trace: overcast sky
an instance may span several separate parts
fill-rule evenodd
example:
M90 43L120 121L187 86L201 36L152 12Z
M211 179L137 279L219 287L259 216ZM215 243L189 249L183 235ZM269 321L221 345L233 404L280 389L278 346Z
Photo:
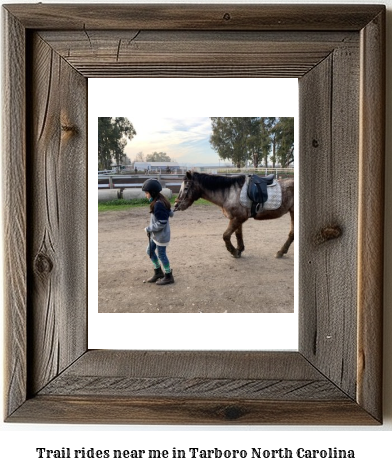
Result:
M219 156L212 149L209 143L211 132L210 117L225 117L229 116L242 117L256 116L297 117L298 105L298 79L218 78L120 78L89 78L88 99L89 116L89 151L95 159L97 151L97 117L110 116L127 117L133 124L137 134L125 149L125 153L133 162L137 153L142 152L146 155L155 152L165 152L173 160L183 164L219 164Z
M154 152L164 152L174 161L181 163L190 163L205 162L218 164L219 155L210 147L209 140L211 133L211 121L209 117L193 118L194 117L176 118L156 118L136 117L135 119L128 117L136 130L137 134L128 144L124 150L130 160L134 161L138 152L142 151L145 156Z

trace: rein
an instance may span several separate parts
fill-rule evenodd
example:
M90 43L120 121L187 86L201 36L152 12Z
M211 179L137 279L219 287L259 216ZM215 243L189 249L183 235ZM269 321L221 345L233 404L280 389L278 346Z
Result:
M152 255L151 242L151 233L149 232L147 232L147 234L149 245L149 256L151 259Z

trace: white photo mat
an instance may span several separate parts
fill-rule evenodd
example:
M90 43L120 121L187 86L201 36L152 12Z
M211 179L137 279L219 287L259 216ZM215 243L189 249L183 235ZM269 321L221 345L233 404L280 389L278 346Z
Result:
M117 79L89 79L88 90L89 173L88 220L88 270L89 274L88 303L88 349L180 350L298 350L298 317L297 313L298 277L298 241L294 240L294 303L295 313L280 313L224 313L220 314L180 313L144 314L132 313L98 313L98 222L97 199L97 118L101 116L125 116L132 122L135 117L153 114L158 117L186 117L263 116L294 117L295 127L295 144L298 144L298 79L258 79L254 78L200 79ZM297 186L295 190L296 215L298 216L298 191ZM295 234L298 235L298 217L295 221ZM296 175L299 171L298 161L296 157Z

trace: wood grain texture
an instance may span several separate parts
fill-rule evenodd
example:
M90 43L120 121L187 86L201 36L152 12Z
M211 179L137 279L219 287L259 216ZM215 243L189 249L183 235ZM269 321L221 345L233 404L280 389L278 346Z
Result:
M29 267L31 324L29 345L33 363L30 367L29 386L31 393L35 393L63 370L86 350L87 286L87 226L86 95L86 79L79 74L35 34L29 38L32 48L32 69L30 91L32 112L31 116L30 153L28 166L29 182L28 192L29 200ZM75 314L80 320L76 325Z
M326 400L330 401L347 400L345 394L329 381L264 379L259 378L251 379L209 379L205 377L161 377L157 378L145 377L137 377L133 378L121 377L85 376L70 376L63 374L42 390L41 395L84 396L95 396L98 390L100 396L125 397L136 399L143 397L183 399L188 398L212 399L217 398L234 400L238 399L267 400L303 400Z
M382 179L384 151L384 50L385 6L272 5L188 6L170 5L37 5L6 5L5 9L5 179L6 281L7 362L6 375L6 421L22 422L264 424L376 424L382 422L381 393L382 257L382 188L370 189L364 184ZM86 245L87 235L86 166L87 76L118 77L219 77L226 76L263 77L276 74L300 77L301 129L300 142L301 250L300 341L298 353L286 353L86 351Z
M357 49L338 48L300 81L301 162L300 183L300 294L299 299L301 352L326 375L352 397L355 398L357 357L355 344L356 338L357 304L356 297L357 287L358 199L357 193L358 171L359 131L357 119L359 112L359 42ZM322 237L325 229L339 229L338 237L328 240Z
M88 376L121 377L174 377L181 376L215 378L255 378L259 377L270 379L276 377L289 380L324 380L323 375L309 363L299 352L280 352L206 351L132 351L90 350L74 363L67 371L67 375L77 376L84 375Z
M294 32L284 35L279 32L211 32L195 31L191 32L175 31L106 31L86 30L82 32L40 31L41 38L86 77L128 77L145 75L170 76L175 75L181 77L211 75L224 77L249 75L251 73L259 77L299 77L305 74L338 46L356 41L357 34L346 32L332 32L328 34L318 34L311 32Z
M5 332L5 370L4 375L5 401L4 406L5 416L8 416L25 401L27 386L27 363L26 359L27 341L26 319L27 315L26 210L25 168L26 162L25 136L26 132L25 73L25 31L19 22L6 12L3 16L3 100L2 120L3 130L2 163L4 230L4 298Z
M210 400L197 398L193 399L163 399L157 398L145 399L99 396L74 397L70 396L38 396L24 404L9 421L13 422L56 423L85 423L148 424L152 425L167 424L238 425L345 425L374 425L378 423L355 402L347 398L341 401L311 401L253 400L245 399L239 400L217 399Z
M357 400L378 418L382 419L382 346L383 342L382 331L383 293L383 254L384 232L384 160L380 158L385 156L385 12L383 11L361 31L362 54L361 61L361 88L360 107L361 127L363 131L360 136L359 217L359 233L358 256L359 262L358 285L358 377ZM370 179L375 185L369 186Z
M275 30L294 31L298 30L319 31L357 31L365 26L381 10L379 5L309 5L286 5L282 4L266 5L202 5L169 4L165 5L115 5L111 4L79 5L65 4L59 5L38 4L34 5L6 5L6 8L20 20L26 28L37 29L46 29L50 28L76 30L91 29L152 29L175 30Z
M300 353L270 352L200 352L122 351L90 350L41 390L33 400L29 400L10 420L21 422L32 420L51 423L73 422L88 423L137 423L160 424L170 423L191 424L347 424L377 424L376 420L316 369Z
M308 362L301 354L293 352L257 352L183 351L124 351L94 350L87 353L41 391L39 395L93 395L98 388L100 395L110 396L155 398L193 398L197 396L203 399L218 398L264 400L278 399L283 400L343 400L347 396L313 367Z

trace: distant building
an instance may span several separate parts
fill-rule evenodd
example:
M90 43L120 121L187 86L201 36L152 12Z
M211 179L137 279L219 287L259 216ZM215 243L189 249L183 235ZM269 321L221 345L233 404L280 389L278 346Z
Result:
M133 167L137 169L138 172L142 171L146 172L161 173L175 173L180 171L181 167L178 163L174 162L134 162Z
M132 168L131 165L111 165L111 171L114 173L118 173L122 172L131 171Z

